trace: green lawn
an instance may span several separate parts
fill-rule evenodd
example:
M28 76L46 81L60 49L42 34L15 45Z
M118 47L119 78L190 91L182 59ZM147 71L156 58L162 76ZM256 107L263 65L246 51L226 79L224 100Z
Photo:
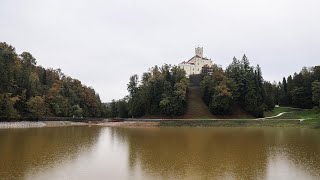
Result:
M283 114L282 116L274 118L275 119L297 119L312 120L316 120L320 121L320 110L312 109L305 110L303 109L298 109L283 107L276 107L272 112L268 112L266 113L266 117L278 115L280 113L285 112L289 112L291 113Z
M301 121L283 120L266 120L262 121L248 120L214 120L216 121L208 120L174 120L172 121L161 121L159 125L161 127L297 127L316 128L320 128L320 121L315 120L311 120L300 122Z
M301 111L301 110L288 107L275 107L273 111L271 111L265 112L265 117L275 116L283 112L288 112Z
M308 110L296 111L282 115L282 116L275 118L278 119L296 119L313 120L319 120L320 122L320 112L317 110L315 110L311 109L313 110Z

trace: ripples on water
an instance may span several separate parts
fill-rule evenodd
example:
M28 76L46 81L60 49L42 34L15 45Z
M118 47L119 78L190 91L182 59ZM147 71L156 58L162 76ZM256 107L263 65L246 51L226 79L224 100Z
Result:
M69 127L58 127L56 128L12 129L0 130L0 179L97 179L320 179L320 130L293 128L148 128L144 129L134 128Z

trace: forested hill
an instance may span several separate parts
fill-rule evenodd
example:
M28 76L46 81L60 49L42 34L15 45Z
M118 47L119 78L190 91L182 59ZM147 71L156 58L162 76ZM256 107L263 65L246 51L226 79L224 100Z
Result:
M85 86L79 81L63 74L60 69L48 69L36 65L36 60L29 52L24 52L20 55L16 53L15 48L3 42L4 43L0 43L0 120L25 119L25 118L34 119L45 116L51 116L70 117L74 116L81 117L101 117L105 115L105 107L101 102L99 95L95 92L93 88Z
M176 117L181 118L192 115L192 118L212 117L206 110L205 114L200 112L199 107L205 109L199 101L200 97L208 107L207 107L213 115L221 115L225 117L238 117L240 112L246 116L264 117L264 112L273 110L276 104L306 108L311 108L315 106L319 106L320 100L320 67L303 68L301 72L284 79L282 83L264 81L261 69L259 65L251 66L246 54L239 60L234 58L229 66L225 69L215 64L210 69L212 70L202 72L196 79L197 82L192 82L193 86L200 84L201 93L188 93L189 79L185 78L185 71L175 66L165 65L161 67L156 66L143 74L140 82L137 75L131 76L128 86L129 96L117 101L113 101L108 108L110 112L111 117L151 117L155 118L168 117ZM189 110L186 115L187 108Z
M260 66L251 66L248 58L244 55L241 60L234 58L230 65L224 70L219 65L212 65L210 72L205 71L198 77L201 92L197 93L197 97L193 98L188 92L189 86L189 81L184 70L176 66L166 65L152 67L149 71L144 73L139 80L138 75L132 75L128 84L129 95L120 100L104 105L93 88L85 86L79 81L63 74L60 69L48 69L36 65L36 59L28 52L17 54L14 48L6 43L0 43L0 121L27 119L37 119L43 117L120 117L124 118L131 117L183 117L188 109L203 108L202 104L192 102L201 98L213 115L235 115L239 113L233 109L238 106L245 112L257 117L263 117L265 112L273 109L276 104L306 108L311 108L320 104L320 66L305 68L300 72L283 79L283 82L271 83L264 80Z

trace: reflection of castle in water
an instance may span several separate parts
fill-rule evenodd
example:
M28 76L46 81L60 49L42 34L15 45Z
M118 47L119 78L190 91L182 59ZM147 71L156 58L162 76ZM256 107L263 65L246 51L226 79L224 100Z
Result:
M313 154L320 154L320 150L316 142L311 143L305 141L305 134L301 134L299 129L245 129L210 129L177 129L166 128L162 129L112 129L114 136L126 141L129 149L129 167L133 172L137 165L148 175L163 179L196 179L200 177L204 179L209 179L213 177L220 178L251 179L268 179L273 172L268 172L275 170L269 165L275 162L270 162L273 157L285 155L292 163L297 165L297 171L301 170L308 174L305 169L315 169L315 174L319 176L320 170L320 157L314 157ZM314 136L310 136L310 141L316 140ZM296 138L292 139L291 132L292 131ZM310 162L316 163L310 168ZM301 146L304 146L301 153Z

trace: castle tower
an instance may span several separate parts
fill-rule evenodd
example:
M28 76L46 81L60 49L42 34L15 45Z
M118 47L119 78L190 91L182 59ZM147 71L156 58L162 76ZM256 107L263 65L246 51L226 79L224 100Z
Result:
M196 49L195 47L195 52L196 56L198 56L202 58L203 56L203 47L197 47Z

